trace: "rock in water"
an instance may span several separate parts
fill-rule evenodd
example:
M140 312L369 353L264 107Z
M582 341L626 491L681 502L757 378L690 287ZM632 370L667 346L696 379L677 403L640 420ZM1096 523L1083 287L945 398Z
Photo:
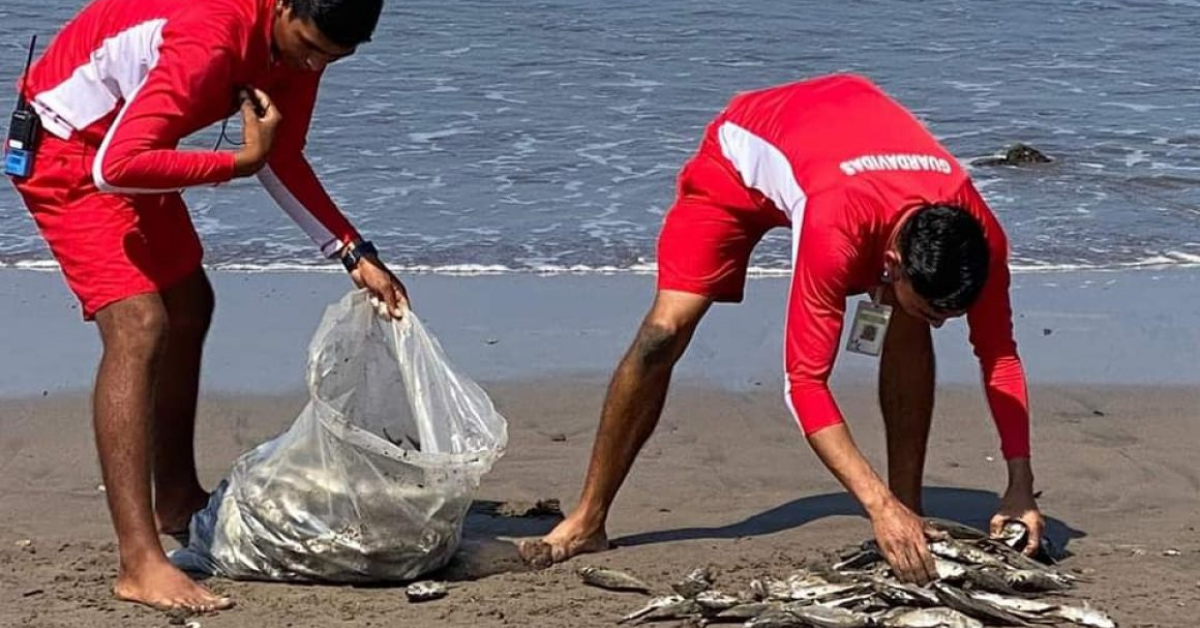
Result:
M1002 155L986 157L973 160L971 164L975 166L1000 166L1007 165L1016 166L1028 164L1049 163L1053 160L1035 148L1022 143L1015 143L1006 149Z

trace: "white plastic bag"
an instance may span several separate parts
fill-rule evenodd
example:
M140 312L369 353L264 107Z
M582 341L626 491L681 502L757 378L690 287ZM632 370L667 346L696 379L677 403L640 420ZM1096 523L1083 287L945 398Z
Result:
M184 570L239 579L346 582L411 580L445 565L459 546L464 518L480 481L505 450L507 426L483 389L450 366L439 344L411 311L396 322L377 316L364 291L354 291L328 309L309 347L307 383L311 399L288 431L239 457L204 509L191 519L189 546L172 554L172 560Z

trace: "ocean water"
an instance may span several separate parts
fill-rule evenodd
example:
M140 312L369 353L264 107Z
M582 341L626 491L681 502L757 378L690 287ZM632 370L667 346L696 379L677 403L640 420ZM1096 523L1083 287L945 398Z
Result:
M1018 271L1200 264L1200 12L1200 1L1066 0L1053 3L951 0L863 0L843 2L736 0L591 1L587 0L389 0L374 41L327 72L309 142L309 157L335 199L394 267L412 272L632 272L653 270L655 237L672 197L677 170L696 147L703 127L735 92L842 70L864 73L910 107L962 161L996 152L1013 141L1026 141L1057 159L1044 167L975 169L973 175L1012 238L1013 265ZM251 179L185 193L212 267L328 269L314 247ZM12 86L30 33L47 38L83 4L75 0L13 0L0 4L0 83ZM0 184L0 265L47 266L52 259L11 186ZM759 273L785 272L789 262L786 232L769 235L752 259ZM187 140L188 147L211 147L218 135L215 126ZM12 108L12 89L4 89L0 107Z

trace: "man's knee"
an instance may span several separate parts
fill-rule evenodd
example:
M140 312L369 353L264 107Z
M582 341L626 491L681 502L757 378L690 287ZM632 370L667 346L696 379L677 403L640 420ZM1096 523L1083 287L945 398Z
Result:
M670 291L660 291L650 311L643 321L631 350L631 356L644 366L673 365L684 352L697 325L711 304L707 297Z
M134 297L111 305L100 311L96 316L101 332L106 351L117 350L139 356L152 357L160 351L167 337L169 326L167 311L156 295Z
M683 324L673 321L647 319L641 326L634 344L633 353L639 363L645 366L656 366L674 363L682 353L691 335L695 324Z

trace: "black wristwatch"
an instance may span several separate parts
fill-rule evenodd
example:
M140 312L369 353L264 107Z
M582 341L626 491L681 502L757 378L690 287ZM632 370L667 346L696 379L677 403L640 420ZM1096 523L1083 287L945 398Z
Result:
M377 257L377 249L371 241L365 240L356 240L347 244L344 249L340 258L347 271L353 271L357 266L361 259L368 256Z

